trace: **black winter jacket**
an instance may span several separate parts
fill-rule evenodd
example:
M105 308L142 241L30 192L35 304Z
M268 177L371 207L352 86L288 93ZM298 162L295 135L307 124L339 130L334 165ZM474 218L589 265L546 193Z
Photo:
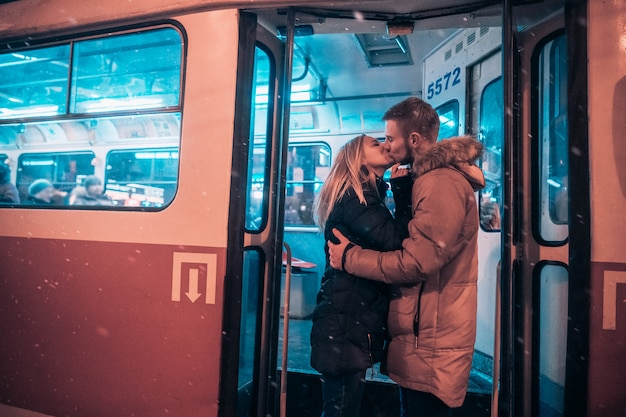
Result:
M386 325L389 299L387 285L354 276L329 267L327 245L325 245L327 261L313 316L313 325L311 335L311 366L319 372L333 375L356 372L367 369L382 359L386 336ZM408 235L408 223L411 218L411 197L412 179L408 176L392 179L392 190L396 206L394 219L384 201L388 185L381 179L377 179L377 189L364 188L364 195L367 205L362 205L352 188L335 204L325 226L325 239L336 241L332 233L332 228L337 228L354 243L362 247L382 251L400 249L402 242Z

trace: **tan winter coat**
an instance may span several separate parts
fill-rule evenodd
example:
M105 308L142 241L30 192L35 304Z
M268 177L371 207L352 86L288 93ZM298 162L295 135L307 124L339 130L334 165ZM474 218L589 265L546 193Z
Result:
M482 144L469 136L440 141L413 167L416 177L413 188L412 201L413 218L409 224L410 237L403 241L403 250L382 253L355 247L347 251L344 267L349 273L397 285L390 304L388 323L392 338L388 355L388 369L390 377L402 387L434 394L450 407L462 406L467 389L476 333L477 281L477 239L479 220L475 191L484 187L484 176L478 167L472 164L482 151Z

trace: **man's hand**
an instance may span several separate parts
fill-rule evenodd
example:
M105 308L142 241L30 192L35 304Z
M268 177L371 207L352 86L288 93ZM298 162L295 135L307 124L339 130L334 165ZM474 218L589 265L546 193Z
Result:
M329 255L330 265L334 268L339 270L343 270L343 257L347 246L352 243L349 239L344 236L338 229L334 228L332 230L333 235L338 238L341 243L335 244L331 241L327 242L329 250Z

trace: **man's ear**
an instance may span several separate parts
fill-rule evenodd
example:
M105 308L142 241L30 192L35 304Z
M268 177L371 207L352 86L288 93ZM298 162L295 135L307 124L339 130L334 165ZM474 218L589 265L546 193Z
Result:
M409 135L408 139L408 143L409 145L412 149L416 149L419 145L421 140L421 136L418 132L413 132Z

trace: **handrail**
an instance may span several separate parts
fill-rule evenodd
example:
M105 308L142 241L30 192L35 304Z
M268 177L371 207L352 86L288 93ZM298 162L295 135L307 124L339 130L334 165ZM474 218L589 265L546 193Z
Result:
M286 409L287 389L288 350L289 318L290 287L292 259L292 253L289 245L285 242L282 243L286 251L286 269L284 289L285 294L284 299L283 328L282 358L281 367L280 403L280 417L287 417Z

